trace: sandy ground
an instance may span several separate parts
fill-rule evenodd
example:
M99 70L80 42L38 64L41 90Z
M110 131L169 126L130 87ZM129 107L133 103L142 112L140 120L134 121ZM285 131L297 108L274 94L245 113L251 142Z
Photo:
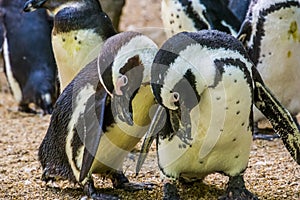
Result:
M46 132L50 116L45 116L31 115L17 112L17 105L8 90L3 74L1 72L0 116L0 199L79 199L84 197L80 188L66 183L59 183L45 184L40 179L42 170L37 159L37 150ZM300 167L292 159L280 140L276 140L271 142L265 141L254 141L249 162L249 166L245 173L246 187L261 199L296 199L300 200ZM152 38L159 44L165 40L165 36L161 27L161 23L159 13L159 6L160 0L144 1L132 0L128 0L121 22L120 30L138 30L148 35ZM162 192L162 185L160 181L158 169L156 163L155 154L153 148L145 163L139 176L135 178L134 173L136 154L130 155L124 165L124 170L131 181L136 182L150 182L158 185L151 191L128 192L121 190L113 190L110 182L101 178L95 177L97 186L102 192L118 195L123 199L160 199ZM212 174L206 178L201 182L190 185L178 185L182 199L216 199L219 195L223 194L228 178L218 174Z

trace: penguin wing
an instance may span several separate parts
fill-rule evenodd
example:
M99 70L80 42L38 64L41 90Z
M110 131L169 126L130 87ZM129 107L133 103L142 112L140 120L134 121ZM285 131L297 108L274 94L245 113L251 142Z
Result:
M290 114L280 103L273 95L270 91L264 84L260 75L255 67L252 67L252 71L254 82L254 103L257 108L264 114L271 123L274 129L280 136L285 146L295 161L300 165L300 136L299 127L297 123Z
M82 182L88 174L93 163L100 141L103 131L102 131L104 119L105 109L108 95L106 91L103 87L99 88L98 86L96 93L90 97L86 103L86 108L84 112L84 125L85 131L84 129L85 134L84 141L84 152L82 162L82 167L80 171L79 181Z
M4 39L6 36L5 18L5 10L4 8L0 8L0 51L2 51Z

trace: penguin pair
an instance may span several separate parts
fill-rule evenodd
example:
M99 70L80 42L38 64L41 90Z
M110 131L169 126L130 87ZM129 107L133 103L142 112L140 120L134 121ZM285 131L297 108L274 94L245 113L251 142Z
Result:
M43 169L42 179L46 181L64 179L81 184L88 195L95 199L115 199L111 195L98 193L95 189L92 178L92 174L98 174L111 179L114 188L122 188L131 190L148 188L142 185L130 183L122 171L123 160L145 134L150 123L149 110L155 103L150 87L150 68L157 50L156 44L146 36L133 32L124 32L111 37L104 44L99 57L84 67L65 89L57 100L45 138L39 148L38 156Z
M66 87L82 68L96 58L100 51L104 41L111 36L116 34L116 32L109 17L103 12L99 1L97 0L50 0L28 0L24 7L24 11L32 11L39 8L47 8L54 16L54 25L52 33L52 44L55 57L57 63L61 92Z
M57 69L51 45L51 34L52 22L45 11L41 11L29 14L25 14L21 11L25 2L24 0L4 0L0 2L0 41L2 49L2 54L4 62L4 70L11 90L14 97L19 102L19 110L22 111L32 113L37 113L39 109L42 109L43 113L48 114L52 112L53 107L58 95L58 84L56 79L57 73ZM35 104L35 109L30 105Z
M300 99L299 95L300 89L298 86L300 83L300 66L299 68L300 60L298 53L300 50L300 33L298 27L300 23L300 2L297 0L276 0L272 1L264 0L253 0L251 4L245 21L238 36L244 44L252 61L261 75L265 83L271 90L284 107L288 109L291 114L295 116L300 112ZM256 122L265 117L255 108L254 121ZM254 137L261 138L268 138L272 139L274 136L270 136L263 134L259 134Z
M238 32L242 23L239 19L228 6L229 1L219 0L162 0L161 7L161 11L162 19L166 34L168 38L177 33L184 31L191 31L193 32L204 29L215 29L236 35ZM230 5L234 9L238 6L235 2Z
M172 37L164 43L156 55L151 70L151 87L156 100L160 105L157 110L144 140L137 167L138 173L152 142L156 139L158 162L160 170L164 177L164 199L180 199L176 186L176 181L181 178L187 182L203 178L207 175L216 172L229 176L228 186L225 195L219 199L259 199L246 189L243 177L243 173L247 167L252 140L253 124L253 104L271 121L274 128L280 134L285 145L296 162L300 165L300 134L296 124L288 111L284 109L264 84L259 74L241 43L231 35L218 31L203 30L198 32L182 32Z

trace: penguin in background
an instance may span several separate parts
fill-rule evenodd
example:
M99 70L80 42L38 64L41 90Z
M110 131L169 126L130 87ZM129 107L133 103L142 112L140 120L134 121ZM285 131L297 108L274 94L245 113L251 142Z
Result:
M44 114L51 114L53 107L58 95L57 69L51 45L51 31L52 23L44 10L36 13L26 14L21 11L25 2L24 0L2 0L0 3L0 28L0 44L2 48L2 53L4 64L4 71L6 76L12 93L14 97L19 103L19 110L24 112L35 113L40 112L37 110L41 109ZM35 104L35 109L30 105Z
M300 134L296 124L288 111L284 109L264 84L243 46L236 38L223 32L211 30L203 30L198 32L185 32L177 34L165 42L156 55L151 70L151 88L159 106L152 120L149 130L146 135L143 144L137 167L138 173L153 141L156 139L158 162L159 167L164 179L164 200L170 199L180 199L176 186L176 180L185 180L185 182L196 181L203 178L209 174L216 172L229 176L229 180L225 195L218 199L224 200L235 199L259 199L245 188L243 173L247 167L252 140L253 124L253 104L272 122L274 129L278 131L286 147L296 162L300 165Z
M87 195L95 199L115 199L110 195L97 193L93 183L92 174L97 174L111 179L114 188L120 188L128 190L144 189L152 185L130 183L124 174L122 168L123 160L145 134L150 124L149 110L155 102L150 86L150 68L157 50L156 44L149 38L139 33L131 32L123 32L108 39L104 44L99 56L80 71L59 97L56 103L47 132L39 149L38 157L43 169L42 180L47 181L61 179L81 184Z
M254 63L257 69L261 75L265 83L271 90L284 107L288 109L291 114L295 117L300 111L300 98L298 94L300 93L300 88L298 87L300 83L300 66L299 68L300 60L298 54L300 51L300 33L298 27L300 23L300 2L297 0L276 0L272 1L264 0L252 0L247 16L239 34L238 37L244 44L248 52L251 59ZM271 136L269 132L275 133L271 130L266 130L258 129L257 134L254 135L255 138L266 139L272 139L279 136L276 134ZM254 121L255 123L264 118L263 114L255 108L254 113ZM268 134L263 134L267 132Z
M241 22L243 22L245 20L247 12L248 11L251 0L229 0L228 7L239 20Z
M66 87L82 68L98 56L104 41L111 36L116 34L116 32L109 17L102 10L99 0L28 0L24 6L24 11L28 12L40 8L45 8L51 12L54 16L54 25L52 33L52 44L55 57L57 63L61 92Z
M238 32L242 23L236 16L228 7L228 1L220 0L162 0L161 5L161 14L163 25L165 29L166 34L168 38L172 36L177 33L184 31L189 31L193 32L205 29L214 29L222 31L236 35Z
M119 30L119 25L122 13L122 10L125 5L125 0L99 0L101 5L102 5L103 11L106 12L112 21L114 27L118 30Z

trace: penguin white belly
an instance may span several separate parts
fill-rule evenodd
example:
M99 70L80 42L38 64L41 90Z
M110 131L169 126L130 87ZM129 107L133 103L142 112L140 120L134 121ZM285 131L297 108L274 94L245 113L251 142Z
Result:
M161 7L162 13L162 20L165 31L166 34L168 38L176 34L177 33L185 31L189 31L193 32L197 31L194 24L193 20L187 16L183 9L181 5L178 1L168 0L163 0L162 3ZM199 4L199 2L192 1L195 7L202 11L203 9ZM204 16L202 20L205 20Z
M58 67L58 71L61 87L61 92L66 87L82 68L98 56L102 46L103 42L100 36L92 30L77 30L75 31L66 32L64 33L62 32L58 34L52 34L52 44L56 61Z
M207 88L201 95L199 106L195 107L190 114L192 122L192 133L190 145L184 144L177 135L170 140L168 138L164 140L160 140L158 148L159 165L165 175L169 177L177 178L180 176L186 178L202 178L207 175L214 172L223 172L229 175L236 175L246 168L248 162L252 137L251 125L249 120L251 111L252 101L251 89L244 77L244 73L235 67L226 67L222 79L215 88Z
M265 34L267 37L262 37L261 43L260 60L258 60L257 68L263 78L264 82L271 90L280 102L293 114L300 112L300 77L300 58L299 54L300 50L300 34L299 30L300 20L300 9L292 8L286 8L280 12L276 12L269 14L266 18L264 25ZM255 122L264 116L255 108ZM280 26L277 25L279 20Z

